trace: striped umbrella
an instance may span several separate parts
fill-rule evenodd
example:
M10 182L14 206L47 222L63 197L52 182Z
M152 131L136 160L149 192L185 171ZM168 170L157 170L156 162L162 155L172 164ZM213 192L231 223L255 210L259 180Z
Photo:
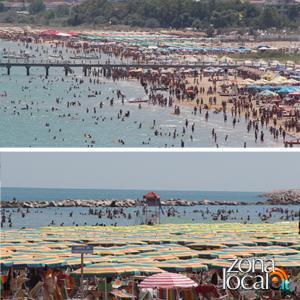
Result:
M165 289L174 288L189 288L196 287L199 285L189 278L180 274L167 272L162 272L164 273L159 273L148 277L139 284L140 289L141 288L167 288Z
M209 269L207 267L207 266L199 262L193 261L194 262L186 261L188 262L179 260L177 261L168 261L156 264L157 267L166 271L173 272L196 272Z
M119 264L112 264L108 263L106 264L94 264L84 267L83 272L85 277L92 277L94 276L99 277L103 277L112 278L118 276L122 276L135 275L136 271L134 268L128 266L124 266ZM71 275L75 276L80 276L81 272L81 269L78 269L71 273Z

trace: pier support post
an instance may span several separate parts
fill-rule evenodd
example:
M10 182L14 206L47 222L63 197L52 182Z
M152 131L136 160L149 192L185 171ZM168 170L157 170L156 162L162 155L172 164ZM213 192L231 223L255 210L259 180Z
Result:
M46 73L46 78L48 78L49 74L49 68L51 67L47 66L45 67Z
M10 73L11 66L7 66L7 74L9 77Z
M29 76L30 74L30 67L28 66L26 66L26 75Z

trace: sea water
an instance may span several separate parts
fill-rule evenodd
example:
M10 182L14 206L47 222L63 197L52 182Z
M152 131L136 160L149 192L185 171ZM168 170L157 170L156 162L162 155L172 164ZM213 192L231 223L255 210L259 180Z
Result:
M228 122L224 122L222 114L215 114L211 111L208 121L205 120L205 113L193 115L190 107L182 108L179 116L173 114L173 108L164 108L143 103L141 109L135 104L131 104L126 101L132 98L146 97L144 90L137 80L122 80L114 81L100 76L101 84L93 84L89 82L89 77L84 77L81 70L76 69L73 74L66 77L62 68L50 68L49 78L45 80L45 69L32 67L30 71L30 76L26 76L26 69L22 67L15 68L11 67L11 76L6 75L6 68L0 69L0 94L8 93L6 97L0 97L0 147L85 147L89 146L100 147L181 147L181 138L187 147L217 147L243 147L245 142L248 147L279 147L283 146L282 140L274 140L273 136L264 128L265 136L264 142L255 143L253 131L247 132L247 122L242 118L233 129L232 118L228 113ZM28 51L23 45L19 45L15 42L1 41L0 57L3 61L3 48L18 52L21 49ZM190 127L183 138L181 133L187 118L190 124L195 123L195 133L190 132ZM74 76L85 81L79 85L80 89L74 89L69 93L69 89L74 83ZM117 98L115 92L119 88L126 97L124 106ZM81 101L81 106L67 108L66 101ZM124 113L130 110L130 118L116 118L120 110ZM156 128L164 134L155 137L152 120L156 120ZM91 89L101 91L101 95L94 97L87 97L92 93ZM218 138L216 143L210 134L214 128ZM172 133L176 129L180 136L173 140ZM107 98L115 98L115 104L111 107ZM56 98L63 98L63 104L56 105ZM108 59L107 55L102 55L100 61L104 62ZM42 45L33 45L31 52L35 54L35 49ZM36 58L36 61L49 59L43 56ZM68 59L70 53L64 52L64 58ZM93 115L93 107L97 107L97 113ZM100 109L99 104L102 100L104 107ZM109 58L111 62L119 62L118 60ZM71 117L60 117L69 113ZM86 134L91 135L91 139L86 138ZM125 144L121 144L118 140L123 140ZM193 141L189 138L193 134ZM99 117L98 122L94 117ZM25 109L28 104L29 110ZM89 108L89 113L85 112Z
M91 189L41 188L25 188L3 187L1 190L1 197L2 201L10 201L14 198L18 201L51 201L69 199L84 199L88 200L103 199L115 200L136 199L142 199L144 194L150 192L146 190L134 190L130 189L126 190L100 189ZM208 199L208 200L223 201L229 201L248 202L253 203L266 200L265 198L261 197L262 192L242 192L220 191L169 191L164 190L160 191L156 191L160 196L162 200L175 199L181 199L193 201Z
M89 208L81 207L59 208L55 207L43 208L39 208L26 210L27 209L5 209L6 215L11 214L12 224L12 228L22 228L20 227L32 228L50 225L53 219L55 225L62 225L66 226L77 225L95 225L96 223L110 225L135 225L140 224L141 219L134 216L139 207L128 208L124 208L126 214L131 213L132 218L115 218L112 220L105 217L99 219L97 215L89 215ZM116 199L120 200L125 199L140 199L149 191L143 190L111 190L89 189L63 189L41 188L10 188L4 187L2 191L1 199L6 201L14 198L18 201L45 200L47 201L67 199ZM179 214L172 217L167 217L167 211L169 207L163 207L161 211L161 223L206 223L225 222L218 219L219 220L212 219L219 209L230 210L234 210L234 220L229 220L229 222L243 222L249 214L251 223L262 222L258 215L268 214L266 212L274 207L298 211L300 206L243 205L231 206L224 205L220 206L207 205L203 206L181 207L173 207ZM202 191L155 191L160 194L162 200L174 198L190 200L201 200L205 199L223 201L241 201L254 204L255 202L267 200L263 197L259 197L262 192L230 192L226 191L222 192ZM276 222L280 221L281 213L274 212L268 222ZM203 218L201 211L205 211L208 209L212 214L205 213ZM4 223L4 229L8 227L8 223ZM99 207L94 209L101 210L107 209Z

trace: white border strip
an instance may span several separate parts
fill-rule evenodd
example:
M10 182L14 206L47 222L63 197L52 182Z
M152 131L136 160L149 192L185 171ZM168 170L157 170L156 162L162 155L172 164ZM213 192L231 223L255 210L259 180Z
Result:
M55 153L64 152L93 153L98 152L113 152L117 153L136 152L145 153L149 152L174 153L203 153L201 152L222 153L236 152L243 153L265 153L263 152L272 153L280 153L278 152L287 153L300 153L300 147L290 148L120 148L58 148L33 148L23 147L21 148L0 148L0 153L7 152L15 153L22 152L33 152L31 153L40 152L51 152Z

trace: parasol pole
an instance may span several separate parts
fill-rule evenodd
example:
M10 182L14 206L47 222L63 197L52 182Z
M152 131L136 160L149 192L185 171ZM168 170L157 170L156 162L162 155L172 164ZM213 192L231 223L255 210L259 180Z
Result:
M135 293L134 295L135 291L134 286L135 282L134 277L132 277L132 299L136 298L135 297Z
M81 293L81 299L84 299L84 295L83 280L83 264L84 266L83 261L83 255L85 254L81 253L81 275L80 279Z
M107 279L105 276L105 283L104 281L105 289L105 300L107 300Z

